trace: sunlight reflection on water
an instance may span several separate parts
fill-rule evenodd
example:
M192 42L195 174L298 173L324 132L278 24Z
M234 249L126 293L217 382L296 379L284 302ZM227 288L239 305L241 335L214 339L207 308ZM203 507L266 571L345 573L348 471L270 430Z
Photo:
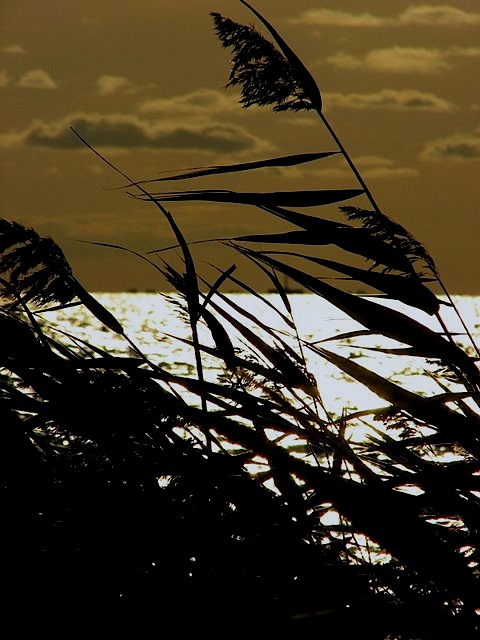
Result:
M191 340L190 330L176 304L177 294L147 293L126 293L95 293L95 297L120 321L127 335L142 352L156 364L178 375L195 376L193 349L181 340ZM345 357L354 359L364 366L414 392L423 394L440 392L437 384L423 373L423 361L407 356L390 355L368 350L370 348L403 346L395 341L375 335L328 341L321 345ZM315 342L363 328L335 307L318 296L307 294L291 294L290 300L298 333L302 340ZM304 351L310 371L316 379L320 392L330 411L339 415L343 409L354 410L378 405L379 399L365 387L357 383L306 347ZM80 306L42 314L44 321L113 354L131 354L128 342L122 337L104 328L84 307ZM225 295L268 326L284 331L288 328L279 315L255 296L243 293ZM467 326L475 338L480 335L480 297L455 296L454 300ZM385 301L383 303L398 309L408 309L408 315L438 331L438 322L421 311ZM460 333L465 332L453 311L442 304L442 316L451 331ZM219 372L217 360L206 354L204 361L206 379L215 380ZM278 294L265 294L264 298L285 314L286 310ZM204 326L198 326L202 344L214 346L209 333ZM234 329L228 331L235 345L241 345L241 340ZM298 349L298 343L293 335L287 339L283 333L281 337ZM459 343L468 345L467 339L459 336ZM267 337L267 341L271 343L273 338Z
M332 420L327 426L351 443L363 443L378 436L380 431L389 430L388 437L397 438L385 422L375 422L371 410L387 406L386 402L308 348L308 343L320 342L322 347L350 359L417 394L435 395L443 392L436 381L425 373L426 361L406 355L392 355L369 349L405 346L379 335L341 336L363 328L335 307L318 296L307 294L293 294L289 297L296 328L310 372L315 377L323 404L321 408ZM176 375L197 378L192 346L183 341L191 340L190 327L178 304L178 295L154 293L98 293L94 296L112 313L122 325L128 338L155 364ZM107 329L82 306L40 314L53 331L56 327L70 334L72 342L77 338L113 355L134 355L127 340ZM274 308L268 306L260 299L248 294L229 294L225 297L252 315L250 323L243 314L238 317L271 345L274 339L267 331L259 329L256 318L269 328L276 327L285 341L299 352L300 344L289 328L289 337L284 333L289 327L278 312L287 313L278 294L265 294L265 298ZM266 437L288 448L290 454L314 465L318 464L316 447L302 437L300 432L282 433L273 429L265 429ZM456 296L454 301L467 327L476 340L480 335L480 297ZM358 533L351 552L363 561L385 562L391 557ZM442 305L442 318L451 332L457 333L457 342L466 348L472 348L458 318L451 309ZM437 331L441 330L436 319L404 305L384 302ZM331 504L325 503L319 520L327 527L344 523L342 517ZM447 462L462 459L463 453L448 451L436 453L429 450L422 452L424 459ZM222 372L215 358L206 354L203 361L205 379L215 381ZM245 464L246 470L263 478L270 462L258 455ZM198 325L201 344L214 346L208 328ZM412 494L423 493L423 489L407 483L396 488L400 491ZM228 333L235 346L242 346L242 338L235 329L227 328ZM339 419L346 413L355 415L357 411L365 411L369 418L354 417L345 423ZM181 395L187 401L198 405L198 397L181 389ZM271 476L264 483L270 490L279 492ZM157 479L161 486L169 482L171 476L162 476ZM232 451L240 447L228 441L222 444ZM348 478L359 481L358 475L350 469ZM318 423L323 428L325 418L323 413ZM175 428L181 436L186 435L180 426ZM203 433L195 431L196 438L202 439ZM227 306L233 316L238 315ZM451 382L450 390L457 390Z

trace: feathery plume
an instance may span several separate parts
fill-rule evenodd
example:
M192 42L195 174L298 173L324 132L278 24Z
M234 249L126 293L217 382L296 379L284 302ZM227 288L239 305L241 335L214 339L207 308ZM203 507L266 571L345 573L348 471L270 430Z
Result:
M263 106L272 105L275 112L290 110L310 110L318 108L318 100L313 100L311 94L299 78L297 71L290 62L274 45L252 26L242 25L222 16L218 13L212 12L216 33L225 48L231 48L233 52L232 66L227 87L241 86L241 103L245 108L255 105Z

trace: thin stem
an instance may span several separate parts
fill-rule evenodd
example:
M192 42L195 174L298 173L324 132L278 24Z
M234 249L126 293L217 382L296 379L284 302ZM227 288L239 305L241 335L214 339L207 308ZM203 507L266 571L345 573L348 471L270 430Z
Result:
M480 351L474 339L458 309L451 297L439 276L437 274L437 279L444 293L448 299L449 303L453 308L465 331L478 357L480 357ZM443 321L441 321L441 322L443 326Z
M365 193L376 213L381 214L381 211L372 194L347 151L339 138L324 115L322 111L317 111L320 118L337 145L349 166Z

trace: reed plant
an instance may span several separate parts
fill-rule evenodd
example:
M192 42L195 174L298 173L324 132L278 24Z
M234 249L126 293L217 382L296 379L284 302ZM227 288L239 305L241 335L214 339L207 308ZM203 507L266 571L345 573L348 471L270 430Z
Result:
M257 635L288 632L325 638L394 639L478 638L479 582L480 373L477 366L478 350L427 249L406 229L383 212L324 113L321 93L312 75L272 25L246 1L240 0L260 24L258 28L212 13L215 34L232 55L228 87L240 87L242 107L268 106L275 112L312 110L329 134L336 149L196 169L151 180L134 180L92 147L77 131L71 132L125 180L125 192L159 209L183 257L183 269L175 269L161 250L136 255L166 278L184 309L195 363L194 375L183 376L152 361L125 332L120 322L78 283L58 244L13 221L0 221L2 307L0 402L3 431L1 475L7 538L3 548L13 591L25 606L41 605L42 620L74 615L120 630L127 624L160 635L165 625L223 635L236 631ZM187 200L251 206L296 228L277 233L247 235L217 240L258 268L278 294L277 301L252 287L233 265L210 283L197 268L193 247L166 206ZM334 154L342 156L357 183L354 188L264 192L206 189L155 191L164 181L189 180L323 161ZM283 278L326 300L358 324L359 330L314 343L298 331ZM82 304L109 330L121 335L131 348L130 356L119 356L46 325L45 310ZM367 354L361 340L372 337L391 345L374 349L398 360L413 356L436 392L415 392L341 354L342 343ZM376 396L377 403L354 410L333 411L308 363L313 354ZM283 329L270 327L222 292L231 283L276 313ZM456 312L466 331L461 340L444 319L444 310ZM215 358L222 373L214 382L204 376L204 357ZM330 218L299 209L339 206ZM336 246L338 260L321 255L324 246ZM368 297L351 293L352 284L372 292ZM367 208L349 203L360 196L368 201ZM199 326L208 331L211 342L201 341Z

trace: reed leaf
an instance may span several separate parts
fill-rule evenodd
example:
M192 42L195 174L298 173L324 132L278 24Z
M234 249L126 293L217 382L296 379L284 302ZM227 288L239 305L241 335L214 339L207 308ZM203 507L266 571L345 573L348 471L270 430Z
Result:
M314 235L310 232L306 231L290 231L289 232L243 235L232 238L234 241L249 242L271 243L276 244L288 244L315 245L315 246L332 244L328 235L327 234L319 235Z
M123 334L124 332L123 327L113 314L109 311L80 285L79 281L75 281L75 291L76 295L85 307L103 324L118 334Z
M286 232L295 235L277 234L263 234L263 242L281 242L305 244L313 244L309 238L320 238L317 244L334 244L345 251L359 255L373 261L374 266L382 265L386 268L416 275L410 261L403 252L392 247L380 239L373 236L367 230L289 210L279 207L261 207L266 211L308 231L310 234L300 234L300 232ZM255 241L256 235L249 235L234 239L248 241Z
M219 290L221 286L230 276L236 269L236 265L231 265L227 270L223 271L214 283L209 289L199 310L199 314L198 318L201 317L210 300Z
M322 343L332 341L345 340L349 340L353 338L364 336L371 336L371 331L367 329L351 331L333 335L333 336L319 340L318 343Z
M397 300L422 310L431 315L437 314L441 305L434 293L423 284L420 278L413 278L395 274L378 272L362 269L331 260L288 252L286 255L300 256L309 261L322 265L351 277L352 279L374 288L386 294L389 298ZM282 252L274 252L280 254Z
M215 354L223 359L227 367L231 368L235 367L236 358L235 349L228 333L222 324L207 308L203 307L200 315L207 325L209 329L216 346L217 350Z
M266 206L291 206L304 207L321 206L347 200L361 195L364 190L356 189L330 189L328 190L304 190L280 192L238 192L227 190L204 190L163 193L155 193L151 196L158 202L185 201L198 201L223 202L253 205L261 207ZM150 197L138 196L142 200L150 200Z
M292 316L292 309L288 295L286 290L284 286L280 281L277 275L274 271L270 271L261 265L258 265L261 269L271 281L276 291L279 295L288 313Z
M142 184L148 184L156 182L181 180L220 174L233 173L271 167L291 167L336 155L340 152L331 150L330 152L316 152L296 154L254 161L240 163L221 165L216 165L189 169L182 172L149 180L144 180L126 185L126 187L130 187Z

